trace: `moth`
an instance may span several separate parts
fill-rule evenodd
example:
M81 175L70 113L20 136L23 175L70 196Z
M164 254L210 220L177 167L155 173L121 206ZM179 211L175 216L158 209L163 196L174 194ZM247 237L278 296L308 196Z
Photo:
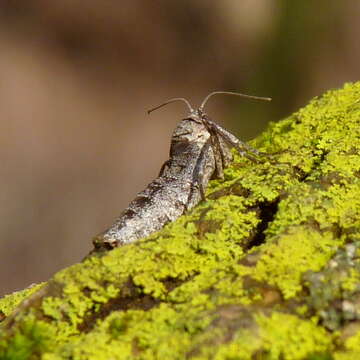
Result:
M131 243L161 229L164 225L176 219L201 201L205 199L205 191L210 179L217 178L224 178L223 169L228 165L232 158L230 148L234 147L243 156L256 163L258 157L264 154L246 144L212 120L203 110L210 97L216 94L223 94L234 95L252 99L269 101L272 99L231 92L221 91L214 91L206 96L199 108L194 110L186 98L173 98L149 110L149 114L153 111L173 102L180 101L184 102L189 110L189 115L179 122L174 131L171 139L170 154L169 158L162 166L158 177L149 184L144 191L140 192L116 220L112 226L95 237L93 241L95 251L100 250L108 250L123 245Z

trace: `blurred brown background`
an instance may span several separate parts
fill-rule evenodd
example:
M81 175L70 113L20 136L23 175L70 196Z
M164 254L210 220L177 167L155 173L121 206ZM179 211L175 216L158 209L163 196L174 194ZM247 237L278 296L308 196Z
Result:
M173 104L148 116L146 110L166 99L177 96L186 96L196 106L208 92L216 89L233 90L261 96L273 96L272 104L247 102L238 98L220 97L212 99L206 108L212 117L246 140L261 132L268 122L285 116L328 88L339 87L346 81L359 80L360 36L360 3L354 1L322 0L311 2L276 0L225 0L219 1L197 0L170 1L162 0L115 1L87 0L0 1L0 254L0 295L48 279L55 271L81 260L90 249L92 236L105 229L135 195L155 177L168 154L171 133L175 125L187 113L183 104ZM228 119L239 119L232 124Z

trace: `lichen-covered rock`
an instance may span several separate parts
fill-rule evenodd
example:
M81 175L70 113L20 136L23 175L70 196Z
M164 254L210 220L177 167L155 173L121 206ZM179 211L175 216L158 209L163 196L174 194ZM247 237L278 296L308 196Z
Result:
M6 318L1 324L0 359L84 360L89 359L216 359L327 359L343 360L360 358L360 83L345 85L343 89L330 91L290 117L270 126L266 132L253 142L256 147L273 155L257 165L235 155L234 165L227 169L224 181L213 181L208 188L207 199L189 213L148 238L106 253L97 254L57 274L37 291L20 304L11 295L0 301L0 309Z

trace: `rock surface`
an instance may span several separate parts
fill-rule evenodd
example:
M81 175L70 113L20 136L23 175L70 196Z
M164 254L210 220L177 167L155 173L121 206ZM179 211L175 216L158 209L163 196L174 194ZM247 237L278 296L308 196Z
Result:
M212 181L207 192L207 199L187 214L157 233L137 243L93 256L58 273L46 283L8 296L0 300L0 313L4 319L0 326L0 359L83 359L308 359L356 359L360 353L360 82L327 93L286 119L272 125L251 145L273 155L257 165L236 156L223 181Z

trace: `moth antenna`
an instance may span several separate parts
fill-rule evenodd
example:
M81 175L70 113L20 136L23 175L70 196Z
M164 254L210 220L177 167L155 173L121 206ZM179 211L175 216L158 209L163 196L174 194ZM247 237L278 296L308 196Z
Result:
M188 107L191 113L192 112L194 111L191 106L188 100L184 98L172 98L165 102L147 111L149 115L152 111L153 111L158 109L170 103L178 101L183 101Z
M202 111L204 107L209 99L211 97L216 94L223 94L239 96L245 98L259 100L267 101L271 101L272 99L268 97L261 97L248 95L235 92L221 91L214 91L207 95L198 109Z

